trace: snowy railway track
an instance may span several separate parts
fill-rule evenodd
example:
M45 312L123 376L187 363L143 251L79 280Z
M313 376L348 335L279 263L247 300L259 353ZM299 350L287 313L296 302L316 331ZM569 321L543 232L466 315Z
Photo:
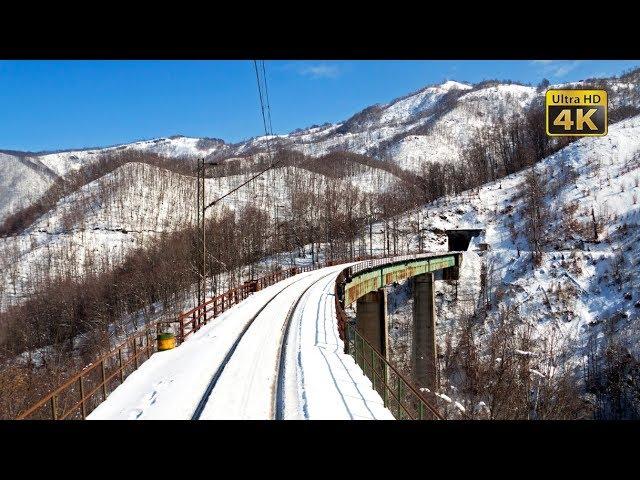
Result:
M193 420L199 420L206 406L217 383L225 368L231 359L241 341L254 322L267 307L272 302L283 292L293 285L308 277L304 276L281 289L266 302L247 323L225 356L222 362L214 374L198 404L191 418Z
M338 334L331 296L333 291L332 285L343 265L320 272L316 271L287 285L267 300L246 324L236 338L209 384L192 419L299 419L322 418L367 419L394 418L352 358L345 355Z
M337 327L333 285L339 273L348 263L306 273L285 280L285 285L272 285L248 298L199 330L191 339L179 348L156 354L129 377L90 415L90 419L343 419L392 419L393 416L353 358L345 353Z
M336 275L333 271L316 280L308 286L305 289L288 311L284 327L278 355L278 360L277 375L274 386L273 403L273 414L272 418L278 420L283 420L285 417L284 413L285 387L285 372L287 352L287 344L291 323L301 301L312 287L316 286L320 281L332 275Z
M301 301L310 289L331 275L335 275L335 271L331 271L315 279L298 294L295 300L287 311L280 332L275 360L275 373L270 390L270 411L267 418L274 419L284 419L284 401L285 391L284 377L286 364L287 344L291 322ZM225 356L222 362L214 374L191 417L192 420L199 420L208 417L203 414L209 405L209 415L216 415L215 408L210 405L215 397L216 388L227 367L233 360L238 347L252 335L252 329L257 328L256 323L260 316L265 314L265 310L297 284L314 276L314 272L300 278L281 289L261 306L259 310L254 314L244 327ZM259 358L265 351L265 345L262 341L255 350L254 358ZM250 403L245 395L242 405ZM256 336L264 336L265 332L256 332ZM268 322L270 318L263 318L263 322ZM249 385L251 385L253 378L249 378ZM250 392L255 395L259 392ZM257 360L256 365L261 364Z

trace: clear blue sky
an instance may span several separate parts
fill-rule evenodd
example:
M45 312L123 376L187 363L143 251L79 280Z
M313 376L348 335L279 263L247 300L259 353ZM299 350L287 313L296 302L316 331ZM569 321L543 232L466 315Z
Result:
M237 141L263 133L254 69L251 61L0 61L0 148L33 151L103 146L176 134L222 138L226 141ZM640 65L640 61L459 61L266 61L273 128L276 133L286 133L296 128L342 120L370 104L387 102L429 84L449 79L472 82L493 78L536 84L546 76L552 83L577 80L594 76L610 76Z

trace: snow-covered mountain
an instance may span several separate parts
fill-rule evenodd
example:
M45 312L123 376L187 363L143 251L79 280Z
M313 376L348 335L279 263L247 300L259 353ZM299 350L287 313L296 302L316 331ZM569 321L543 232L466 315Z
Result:
M51 186L58 175L52 171L37 158L0 153L0 222L11 213L28 206L32 202L36 200Z
M317 156L338 150L344 150L392 161L401 167L419 173L422 164L426 162L455 162L461 151L480 130L491 127L499 119L506 120L519 115L534 102L543 100L545 89L508 82L489 81L474 85L448 81L440 85L430 86L385 104L371 106L357 113L345 121L302 130L286 135L269 137L271 144ZM609 90L611 108L629 107L640 108L640 70L622 77L588 80L566 84L553 85L548 88L577 88L592 85ZM266 147L266 137L259 137L220 151L216 155L240 156L257 151L263 151Z
M362 110L343 122L301 129L288 134L254 138L234 144L219 139L178 136L141 141L111 147L40 153L27 153L7 152L0 155L0 222L12 211L27 205L44 193L56 177L64 177L77 170L94 162L104 153L149 152L176 159L192 159L205 156L220 160L233 159L245 159L267 151L267 140L276 148L296 150L311 156L318 156L341 150L368 155L380 159L389 160L404 169L419 173L424 162L456 162L462 150L479 130L491 127L498 118L505 119L519 115L533 102L542 99L545 91L531 86L493 81L473 85L452 81L447 81L439 85L429 86L385 104L373 105ZM620 77L590 80L554 86L573 88L588 85L601 86L609 91L611 108L640 108L640 70Z
M39 217L20 235L0 240L1 247L13 263L3 268L5 276L13 278L14 294L19 296L17 283L39 269L49 273L57 259L60 268L69 263L71 254L77 272L82 272L89 260L98 264L115 264L131 249L145 244L147 238L193 223L193 178L151 165L132 163L120 167L65 197L58 199L54 206ZM430 86L385 104L368 107L343 122L313 127L271 137L270 141L279 148L299 151L314 157L341 150L368 155L381 160L389 161L403 169L419 173L424 162L456 162L465 145L483 128L490 128L497 120L519 115L533 102L542 98L543 89L511 83L485 82L475 85L449 81L439 85ZM248 165L266 151L266 137L259 137L235 144L229 144L217 139L175 136L103 148L38 153L0 152L0 223L10 214L33 203L59 179L65 178L84 167L95 164L107 153L147 152L186 162L201 156ZM273 205L282 201L287 187L284 176L302 184L321 185L323 175L299 167L287 167L272 172L228 199L224 203L233 209L252 204L273 213ZM618 78L596 80L599 86L605 86L611 93L611 105L617 107L640 107L640 72ZM393 183L395 176L383 167L362 165L344 180L363 192L383 191ZM208 179L207 192L212 198L243 182L248 174ZM568 86L577 87L586 84L578 82Z

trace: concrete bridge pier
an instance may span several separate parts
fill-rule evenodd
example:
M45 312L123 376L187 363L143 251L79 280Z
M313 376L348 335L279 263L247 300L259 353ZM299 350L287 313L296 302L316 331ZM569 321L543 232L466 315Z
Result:
M387 306L387 293L385 288L381 288L376 291L370 292L357 299L356 320L356 328L360 331L364 338L380 351L385 358L388 358L388 341Z
M436 391L438 386L435 330L434 273L425 273L414 277L413 282L413 328L412 351L412 368L417 386L429 388L432 392Z

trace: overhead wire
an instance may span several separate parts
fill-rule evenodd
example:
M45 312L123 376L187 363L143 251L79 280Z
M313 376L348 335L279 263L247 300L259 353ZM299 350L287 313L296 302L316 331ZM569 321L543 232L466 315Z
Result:
M270 138L273 134L271 119L270 107L268 95L265 63L261 60L261 69L258 68L257 60L253 60L254 69L255 71L260 103L260 107L265 133L265 138L267 150L267 155L269 159L269 165L258 173L236 187L209 203L205 208L205 210L209 208L267 172L280 164L283 160L275 162L272 152ZM260 76L260 70L262 71L262 83ZM264 96L263 93L263 88L262 84L264 84Z

